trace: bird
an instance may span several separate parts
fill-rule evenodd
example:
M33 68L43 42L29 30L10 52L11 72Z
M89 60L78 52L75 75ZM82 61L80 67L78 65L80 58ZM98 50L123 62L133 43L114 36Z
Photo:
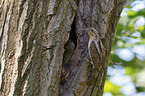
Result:
M86 31L89 36L88 47L88 53L91 60L91 62L90 61L86 59L86 61L91 63L93 65L93 62L92 57L90 51L91 50L90 47L92 42L94 42L98 52L100 55L100 49L98 45L98 41L100 40L100 37L97 30L94 28L85 28L84 30Z

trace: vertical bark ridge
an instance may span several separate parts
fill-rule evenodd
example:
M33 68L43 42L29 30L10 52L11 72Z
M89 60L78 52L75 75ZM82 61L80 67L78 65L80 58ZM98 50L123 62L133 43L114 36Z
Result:
M78 39L77 46L74 54L72 57L70 64L70 74L67 79L66 83L64 85L64 90L62 91L62 95L65 96L71 95L82 96L102 96L103 92L103 88L105 80L108 64L110 56L110 54L115 34L115 30L117 26L117 23L119 19L121 11L126 0L110 0L106 1L98 0L88 0L82 1L84 0L79 0L77 12L76 17L76 31ZM88 36L86 32L85 33L84 28L91 28L89 27L95 28L101 37L103 37L98 43L98 44L102 42L104 47L101 52L101 56L98 52L93 42L91 45L91 52L92 58L95 66L96 67L92 68L91 64L86 62L85 59L86 57L89 61L89 57L87 54L87 48ZM118 4L122 4L119 7L118 6L117 8Z
M0 77L2 81L0 85L1 89L1 96L9 95L11 96L15 95L22 96L20 95L33 96L75 96L102 96L105 79L111 50L115 34L115 31L119 17L121 11L126 0L74 0L11 0L2 0L0 7L1 16L0 21L0 46L1 72ZM98 41L99 48L102 50L100 55L93 42L91 45L91 53L94 64L94 69L91 64L85 61L91 59L88 55L88 49L87 45L89 37L84 28L95 28L101 37L105 37ZM75 45L75 52L70 54L71 56L67 58L64 56L67 49L64 45L71 39ZM64 66L63 64L65 59L69 59L69 63L65 64L68 68L66 72L65 79L66 79L62 86L61 82L61 78ZM70 31L75 33L77 34L70 35ZM104 48L99 47L103 43ZM74 22L72 26L73 20Z

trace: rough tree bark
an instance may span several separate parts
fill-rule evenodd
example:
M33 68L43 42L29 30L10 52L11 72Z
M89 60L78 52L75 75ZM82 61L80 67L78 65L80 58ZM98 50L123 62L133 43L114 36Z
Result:
M0 3L0 59L0 69L1 73L0 78L0 86L1 96L64 96L102 96L105 79L106 76L109 58L114 38L118 20L124 4L126 0L63 0L1 0ZM100 49L100 54L93 43L91 45L91 55L94 65L86 61L91 59L88 53L88 43L89 37L84 28L95 28L97 31L100 37L105 37L98 41L98 45Z

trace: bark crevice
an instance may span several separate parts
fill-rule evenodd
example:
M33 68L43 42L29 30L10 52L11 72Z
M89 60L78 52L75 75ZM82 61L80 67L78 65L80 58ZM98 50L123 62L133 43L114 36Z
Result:
M69 37L69 40L72 40L75 45L76 48L77 45L77 41L76 28L76 19L75 18L77 17L74 17L73 23L72 23Z
M1 26L0 38L1 62L2 68L0 68L2 73L1 78L2 81L1 86L2 90L0 95L24 95L29 96L33 95L48 96L100 96L103 94L103 90L109 58L110 53L113 42L113 39L115 35L115 31L118 19L123 6L122 2L127 0L109 0L105 1L99 0L17 0L4 0L0 2L2 2L0 11L2 10L0 21L2 21ZM101 51L99 52L93 42L88 49L89 36L85 30L85 28L94 28L99 35L104 38L97 41L98 46ZM85 59L90 60L91 56L94 64L88 63ZM91 50L91 54L87 53Z
M64 52L63 58L62 69L60 83L61 87L60 88L59 96L62 96L62 93L64 89L64 85L67 81L68 77L70 74L71 70L70 69L71 63L71 59L74 54L75 50L76 50L77 42L76 27L76 21L74 16L74 19L72 23L71 28L69 35L69 39L64 46L65 51Z

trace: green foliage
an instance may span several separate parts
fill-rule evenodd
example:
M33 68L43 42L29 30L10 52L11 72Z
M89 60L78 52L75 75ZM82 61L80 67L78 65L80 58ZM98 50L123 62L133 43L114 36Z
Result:
M104 87L104 92L111 92L112 94L119 95L119 91L120 87L116 86L108 80L107 79ZM121 95L121 94L120 93L120 95Z
M145 92L145 78L143 78L145 73L145 54L144 55L142 54L144 51L138 48L144 47L145 50L145 8L137 10L138 11L134 10L134 8L138 3L135 2L143 3L143 0L132 0L132 4L123 9L126 10L127 15L121 16L120 20L118 24L117 31L115 38L114 44L112 50L110 60L110 66L115 69L116 68L112 66L123 66L125 70L126 71L124 75L127 76L129 76L131 79L130 83L131 81L132 83L133 81L136 92L131 94L132 95L127 95L121 92L121 88L123 88L123 85L119 86L115 85L115 83L111 82L110 81L111 76L110 75L106 76L109 77L106 79L104 93L107 92L111 92L112 94L112 96L132 96L140 92ZM126 59L122 59L118 54L118 50L123 50L125 49L130 50L130 51L132 54L132 59L128 60L124 57ZM125 54L128 55L131 57L129 54ZM143 95L140 96L145 96L145 94ZM144 5L145 7L145 3L144 1ZM143 52L138 52L141 51ZM140 45L141 47L139 47ZM136 51L137 50L139 51Z

